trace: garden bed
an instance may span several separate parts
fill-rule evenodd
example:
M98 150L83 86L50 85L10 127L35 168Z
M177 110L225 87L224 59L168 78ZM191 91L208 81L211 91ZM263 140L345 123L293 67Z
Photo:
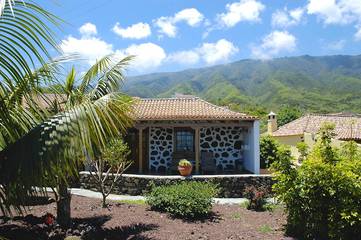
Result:
M42 217L48 212L55 214L56 210L54 203L41 206L32 206L27 214L33 214L33 216L19 217L4 223L3 218L0 227L0 236L8 237L10 239L49 239L49 235L54 239L63 239L65 235L87 235L89 239L192 239L292 239L284 237L284 225L286 221L282 208L278 207L272 212L267 211L263 212L256 212L248 210L237 205L213 205L213 213L210 219L199 221L186 221L179 219L175 219L164 213L150 211L148 206L141 201L134 202L109 202L111 203L108 209L104 209L100 207L100 200L76 196L72 197L72 216L74 219L74 227L71 229L50 228L42 223Z

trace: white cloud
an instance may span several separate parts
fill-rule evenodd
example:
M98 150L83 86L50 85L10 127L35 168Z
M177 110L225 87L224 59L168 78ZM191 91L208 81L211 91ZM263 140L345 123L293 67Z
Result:
M177 52L170 54L167 60L171 62L176 62L184 65L188 65L197 63L201 60L208 64L213 64L228 61L230 57L238 52L239 50L233 43L225 39L221 39L214 43L203 43L200 47L192 49L193 50L183 51Z
M135 58L132 62L129 68L137 72L146 71L160 66L166 57L165 51L159 46L155 44L151 43L145 43L137 45L133 44L126 48L114 50L112 45L103 40L99 37L89 35L89 30L88 32L80 31L84 25L78 30L83 34L80 38L76 38L72 36L69 36L61 42L60 47L64 54L77 54L83 59L90 65L94 64L97 60L105 56L111 54L115 54L116 58L121 58L130 55L135 55ZM93 29L96 29L95 24ZM92 34L95 34L94 30Z
M317 0L309 0L307 7L308 14L315 14L319 16L326 24L337 23L345 23L346 19L343 19L343 16L342 11L338 5L336 4L335 0L325 0L321 1Z
M230 56L231 56L238 52L240 50L236 47L235 47L233 43L228 41L224 39L222 39L214 43L204 43L199 50L199 51L202 56L202 57L207 64L213 64L217 62L223 62L228 60Z
M155 26L159 28L158 32L162 34L164 34L168 36L169 37L175 37L176 35L177 29L173 22L172 23L172 18L166 17L160 17L154 21Z
M360 26L354 36L355 40L357 41L361 41L361 26Z
M188 25L193 27L198 25L199 24L204 20L204 16L198 10L194 8L187 8L189 9L184 9L175 14L174 19L174 23L185 21Z
M317 0L309 0L307 7L307 13L316 15L320 20L324 22L324 24L336 24L341 25L350 24L354 24L357 29L361 24L361 4L360 0L321 0L323 1ZM360 39L359 35L361 35L359 31L355 33L355 40Z
M304 11L304 9L302 8L298 8L291 10L290 11L286 8L282 10L278 10L272 14L272 25L273 27L277 27L286 28L292 26L297 25L301 22Z
M128 47L124 49L120 49L115 52L116 55L121 58L130 55L136 55L134 60L129 67L132 70L139 72L141 72L153 69L161 65L166 58L166 54L163 48L153 43L145 43L141 44L133 44Z
M91 23L87 23L78 28L82 38L77 38L69 36L65 39L63 39L60 45L61 50L65 54L77 54L81 58L88 62L89 64L93 64L96 60L101 58L106 55L113 53L113 48L112 44L110 44L95 36L97 33L97 29L95 25Z
M90 64L95 64L96 60L101 58L106 55L113 53L112 45L96 37L92 37L86 38L83 37L79 39L70 36L61 41L60 47L64 54L78 54L81 58L85 60Z
M180 51L173 53L168 56L167 60L171 62L175 62L184 65L190 65L198 63L200 59L199 53L195 50L190 50L188 51Z
M361 22L361 5L360 0L338 0L340 1L332 0L309 0L307 7L307 14L314 14L318 16L325 24L348 24L354 22Z
M265 7L262 3L257 1L258 0L241 0L238 2L236 2L229 4L226 5L226 12L217 15L217 19L220 25L223 26L228 27L232 27L234 26L241 21L258 22L262 19L260 19L260 14L265 8Z
M118 22L117 22L112 29L114 33L115 33L121 37L124 38L136 39L140 39L145 38L151 35L151 29L149 25L150 24L139 22L141 23L134 24L126 28L122 28Z
M252 55L254 58L263 59L268 59L278 55L283 52L291 52L295 50L296 46L296 38L291 34L286 31L274 31L269 34L263 38L262 43L258 46L253 46L252 49Z
M204 19L204 18L203 14L198 11L197 9L193 8L188 8L182 10L178 12L173 16L163 16L153 21L155 26L159 29L159 33L166 35L169 37L175 37L177 33L177 28L176 24L180 22L184 22L189 25L189 26L194 27L198 26Z
M86 23L79 28L79 31L81 35L86 36L96 35L97 33L97 29L95 25L89 22L87 23Z

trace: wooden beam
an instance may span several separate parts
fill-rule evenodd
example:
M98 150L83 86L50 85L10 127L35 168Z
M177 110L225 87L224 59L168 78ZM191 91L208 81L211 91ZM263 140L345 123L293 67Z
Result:
M143 173L143 129L145 128L138 128L138 158L139 173Z
M193 129L195 129L195 160L196 174L199 174L200 162L200 129L201 128L197 127Z

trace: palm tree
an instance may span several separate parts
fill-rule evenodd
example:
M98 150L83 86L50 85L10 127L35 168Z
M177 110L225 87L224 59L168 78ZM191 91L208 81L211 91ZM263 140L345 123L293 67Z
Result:
M53 34L47 24L58 25L57 18L31 2L0 0L0 47L0 105L0 207L3 213L11 213L10 205L21 211L27 197L38 193L33 186L43 187L53 183L62 183L60 191L67 193L66 185L68 173L76 173L77 162L87 156L93 156L95 151L104 145L108 137L117 135L131 123L129 118L131 98L116 92L123 77L122 69L130 61L129 57L115 63L109 55L98 62L81 78L81 82L77 87L73 70L67 77L64 90L66 94L66 101L62 110L54 115L49 111L40 108L36 101L39 96L46 98L40 90L42 86L50 84L56 74L58 63L46 64L50 57L47 51L49 45L56 48ZM64 214L63 224L68 224L71 212ZM37 71L31 70L40 65Z
M65 156L70 158L69 161L73 159L83 159L86 157L95 157L93 152L99 152L106 144L110 137L119 136L131 125L131 118L129 117L132 99L118 91L124 79L123 70L131 60L132 56L126 57L118 61L114 61L114 56L110 55L103 58L98 61L77 81L75 69L73 67L59 90L59 87L53 91L65 94L65 98L62 104L65 111L73 111L77 109L77 119L86 119L81 123L81 127L77 132L85 135L81 142L80 149L78 144L75 145L76 149L70 154ZM71 196L67 189L67 182L61 178L57 178L57 188L56 192L58 207L58 222L63 225L70 225L70 202ZM72 176L78 172L66 171L63 173L64 168L59 167L59 170L63 172L58 175L68 178ZM75 84L80 81L78 85Z

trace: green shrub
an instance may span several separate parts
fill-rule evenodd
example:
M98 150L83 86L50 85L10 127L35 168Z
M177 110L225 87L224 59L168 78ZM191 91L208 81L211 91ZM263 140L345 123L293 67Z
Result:
M287 229L288 233L303 239L359 239L361 232L361 161L360 154L355 147L355 143L349 141L340 151L331 146L332 130L332 126L326 125L320 130L318 141L312 152L307 157L298 169L292 163L292 158L286 154L281 154L281 158L272 165L275 172L276 184L272 187L278 198L285 204L288 215L287 224Z
M210 213L212 208L213 198L217 195L218 191L217 187L213 184L193 181L171 185L154 187L151 191L146 197L146 202L150 205L153 210L164 211L169 213L176 217L187 218L199 218L206 217Z

